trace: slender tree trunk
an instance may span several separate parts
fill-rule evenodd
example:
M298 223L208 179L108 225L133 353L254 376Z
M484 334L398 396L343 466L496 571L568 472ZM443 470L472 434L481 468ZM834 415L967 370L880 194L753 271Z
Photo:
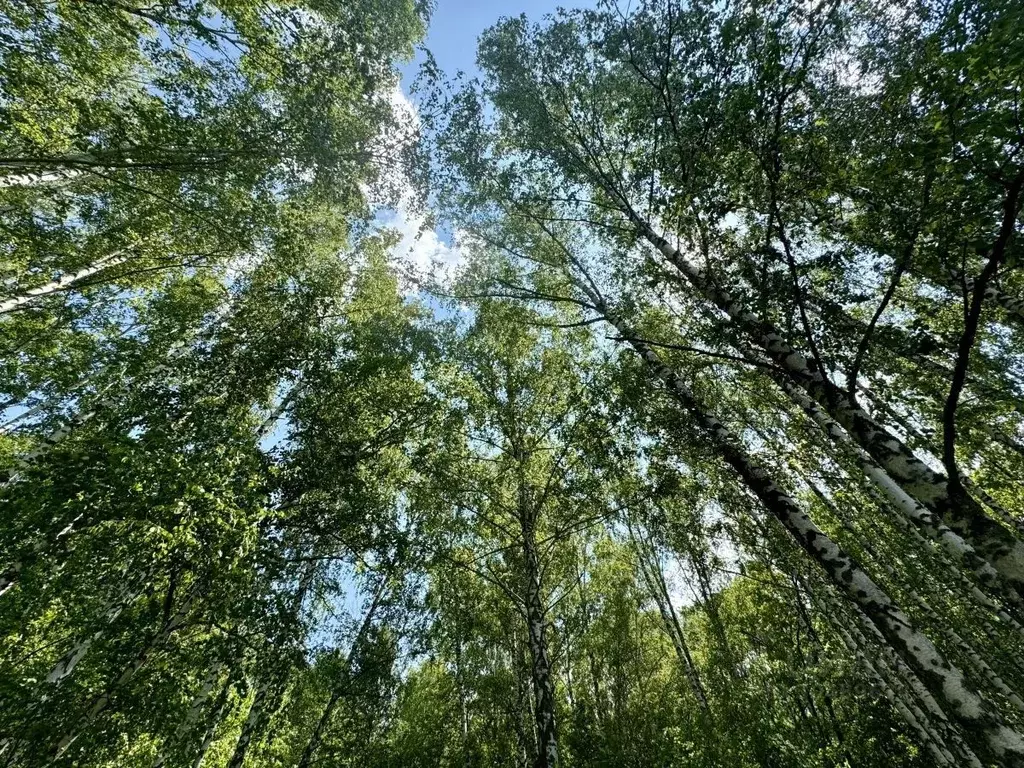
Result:
M863 611L884 638L924 680L936 696L945 701L957 722L982 751L1000 764L1017 768L1024 765L1024 738L1005 723L1000 715L971 688L961 671L946 660L930 639L918 631L907 616L851 557L842 550L814 523L806 512L772 480L768 472L751 458L724 424L706 411L683 380L662 362L654 349L638 339L628 326L609 312L599 296L589 295L593 304L635 350L663 384L710 438L720 454L802 549L819 564L834 584Z
M210 721L195 757L192 762L192 768L201 768L209 748L213 741L217 729L223 717L224 711L226 707L226 695L215 715Z
M382 576L373 596L371 603L355 636L343 663L340 677L335 683L328 701L300 758L297 768L309 768L335 708L351 684L351 671L354 660L372 624L374 616L382 603L387 582L387 576Z
M835 384L806 356L786 342L781 332L746 308L735 291L720 288L631 209L629 215L648 241L702 294L727 315L737 328L754 341L789 378L818 402L885 470L905 491L941 517L950 529L971 543L977 553L986 560L1019 592L1024 588L1024 544L998 523L987 516L979 504L964 493L953 493L947 476L934 471L923 462L897 437L871 417L850 394Z
M344 688L336 684L333 690L327 704L323 710L319 719L298 763L298 768L310 768L314 755L320 744L324 732L336 706L343 694Z
M544 607L541 580L541 567L532 522L528 517L528 522L523 527L523 551L526 581L525 600L528 638L531 661L531 670L534 693L534 709L537 740L537 758L534 768L557 768L559 760L555 715L554 684L546 636L546 611Z
M1006 584L994 567L977 554L972 546L958 534L948 528L938 516L919 503L902 489L871 456L852 440L846 431L800 388L780 377L778 383L783 390L834 442L850 451L864 475L880 490L894 508L936 542L956 560L963 563L984 584L1019 609L1022 604L1021 598L1014 588Z
M186 600L186 604L167 620L156 634L122 672L114 684L94 700L86 712L74 728L66 733L58 740L55 752L55 759L60 758L79 737L110 705L114 692L123 687L147 662L153 650L162 646L174 631L183 625L188 605Z
M83 175L84 171L71 168L66 168L58 170L42 170L0 175L0 189L23 187L60 186L66 184Z
M471 745L470 717L464 666L462 640L460 634L461 630L457 630L454 646L455 666L455 675L460 715L460 730L463 765L467 768L471 768L473 763Z
M227 768L241 768L244 762L253 738L262 727L265 719L264 714L266 703L271 693L271 682L265 678L258 685L248 711L247 716L231 756L227 764Z
M120 595L108 604L104 611L101 625L89 636L79 641L66 653L58 660L45 679L47 683L58 683L70 675L94 643L104 635L125 609L135 602L148 583L153 571L147 572L142 581L134 590L123 589Z
M153 768L163 768L168 759L168 753L180 749L199 720L208 700L213 692L221 675L223 664L217 663L210 670L202 686L193 698L186 716L178 726L169 742L162 745L161 749L154 763ZM221 698L225 698L228 682L222 688ZM219 716L210 719L215 723L219 721Z
M702 710L708 711L709 707L706 693L686 642L685 637L669 593L660 564L656 562L656 555L650 542L641 540L630 527L641 575L658 607L664 628L672 643L678 660L692 692Z
M261 424L258 431L258 437L260 444L272 436L279 420L284 414L288 407L298 394L300 385L296 384L286 393L282 396L277 404L270 412Z
M129 247L102 258L75 272L67 274L46 284L30 289L19 295L0 301L0 315L9 313L38 299L60 292L68 290L83 280L106 269L125 263L135 256L134 247Z

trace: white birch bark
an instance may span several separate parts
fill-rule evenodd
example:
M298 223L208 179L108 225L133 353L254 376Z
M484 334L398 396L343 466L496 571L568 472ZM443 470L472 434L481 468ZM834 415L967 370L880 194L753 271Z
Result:
M1024 701L995 671L984 659L974 646L966 640L938 615L927 601L912 587L908 585L905 591L919 611L943 634L952 645L956 647L984 679L1019 711L1024 713ZM806 480L817 497L829 508L845 529L858 539L860 545L876 564L883 569L890 578L897 581L902 580L891 563L890 559L879 554L871 542L857 531L850 522L831 501L827 493L818 488L812 481Z
M0 175L0 189L24 187L57 186L69 183L84 174L82 170L71 168L64 168L57 170L24 171L26 172Z
M711 439L722 456L808 555L822 567L831 580L868 618L890 648L926 681L929 693L940 697L947 705L959 724L988 756L1009 766L1024 766L1024 736L1006 725L1001 715L974 691L960 670L945 658L930 639L920 632L903 612L860 566L819 528L797 502L776 485L766 470L755 462L725 425L705 410L684 381L661 361L654 349L638 339L624 322L609 311L603 300L581 280L575 283L587 295L592 304L633 348L656 376Z
M0 315L9 313L34 301L56 293L68 290L83 280L104 270L117 266L128 261L135 256L134 246L130 246L100 259L87 266L40 286L26 290L24 293L0 301Z
M210 669L202 686L193 698L188 711L182 721L178 726L170 742L163 744L152 768L163 768L168 758L168 752L173 750L184 741L195 727L204 709L220 678L224 665L218 662Z
M846 431L800 388L780 377L778 384L797 406L823 430L834 442L848 450L855 458L860 469L885 497L891 506L922 530L955 560L961 562L984 584L1018 608L1022 605L1021 597L1012 586L1004 584L1000 575L991 564L978 555L969 542L953 531L934 513L918 502L903 490L870 455L853 440Z
M216 730L222 720L226 704L226 699L217 711L215 717L211 719L192 764L192 768L201 768L207 754L210 746L213 742Z
M531 672L534 691L533 708L536 728L537 752L536 768L558 768L559 756L554 706L554 684L546 635L546 622L542 596L540 560L536 548L532 524L524 526L524 543L523 548L526 576L525 602L528 644L531 658Z
M152 651L160 647L166 642L170 635L184 624L190 601L186 601L184 605L163 625L155 637L151 639L141 651L122 672L113 685L94 700L89 708L72 729L66 732L57 742L54 759L60 758L97 718L101 714L109 707L115 692L126 684L147 662Z
M227 768L242 768L247 753L254 737L263 724L265 703L270 694L270 682L266 679L262 679L258 685L248 711L247 716L231 756L227 764Z
M630 209L627 214L643 235L699 292L719 308L746 335L762 348L771 360L812 397L865 449L906 492L941 517L951 529L970 542L977 552L1020 592L1024 587L1024 543L986 515L979 505L965 493L954 499L951 495L947 478L926 465L896 436L876 421L843 389L835 384L802 353L787 343L779 330L759 317L743 305L738 292L721 288L634 212Z
M892 704L915 733L922 744L926 746L936 760L936 766L957 766L958 762L950 752L940 736L931 728L927 717L913 701L909 701L897 693L868 657L861 644L857 643L838 618L833 617L833 623L844 644L858 662L867 672L873 684L881 690L886 700Z

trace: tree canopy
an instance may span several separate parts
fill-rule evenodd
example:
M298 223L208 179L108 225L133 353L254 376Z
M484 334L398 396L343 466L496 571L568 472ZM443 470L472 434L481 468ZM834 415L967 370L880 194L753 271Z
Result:
M398 74L424 38L432 8L419 0L0 0L0 761L6 768L137 766L141 768L787 766L1024 767L1024 12L1007 0L919 2L643 0L499 19L479 38L477 74L444 74L427 54L408 109ZM457 269L410 273L385 212L411 209L458 250Z

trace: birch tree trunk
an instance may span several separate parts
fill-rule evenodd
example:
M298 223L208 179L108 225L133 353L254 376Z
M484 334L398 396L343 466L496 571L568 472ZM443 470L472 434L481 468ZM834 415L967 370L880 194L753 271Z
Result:
M140 595L148 583L153 572L151 568L145 575L142 581L134 590L124 589L118 597L109 603L103 613L102 623L91 635L79 641L66 653L59 659L46 677L46 683L56 684L70 675L94 643L100 639L126 608L130 606Z
M745 335L752 339L787 376L819 403L908 494L933 511L959 536L971 543L977 553L986 560L1019 592L1024 588L1024 544L998 523L987 516L981 506L966 493L952 493L947 477L933 470L923 462L896 436L872 418L850 394L835 384L806 356L786 342L780 331L746 308L738 297L740 293L719 287L630 208L628 215L649 242L700 292L728 316Z
M186 601L185 605L167 620L158 632L132 660L112 686L95 699L78 723L58 740L53 759L59 759L81 735L110 705L114 692L125 685L147 662L153 650L162 646L168 639L172 633L183 625L188 607L190 601Z
M168 759L168 752L174 753L187 738L197 723L220 677L224 665L218 662L210 670L202 686L193 698L186 716L178 726L170 742L163 744L152 768L163 768ZM222 698L226 693L228 683L222 686ZM214 722L218 721L219 717L213 718Z
M1024 713L1024 702L982 657L975 647L952 628L947 622L937 615L929 603L913 587L907 586L907 594L917 608L964 656L984 679L1020 712ZM840 522L842 526L859 540L859 544L870 557L893 579L900 579L899 575L891 563L891 559L877 552L871 540L862 535L854 528L852 523L831 500L830 496L813 481L805 477L805 481L818 499ZM881 541L883 533L874 526L871 533Z
M1022 605L1022 599L1015 589L1005 583L1001 576L991 564L978 555L970 543L946 526L940 518L905 492L867 452L851 439L848 433L800 388L780 376L776 382L798 407L822 429L834 442L850 451L864 475L876 486L894 508L928 536L934 540L955 560L961 562L973 573L979 581L1019 610Z
M195 757L192 762L192 768L201 768L209 748L213 741L218 727L223 717L227 702L226 692L226 688L220 705L215 714L211 719L207 727Z
M526 581L525 602L535 707L535 721L537 732L537 755L536 768L557 768L559 761L554 705L554 686L546 634L546 621L541 582L541 567L532 525L528 524L524 529L523 551Z
M68 290L83 280L106 269L117 266L128 261L135 256L134 246L130 246L100 259L86 267L65 275L44 285L30 289L19 295L0 301L0 315L9 313L38 299L63 291Z
M678 660L692 692L702 710L708 711L709 707L706 693L686 642L685 637L669 593L661 567L656 561L656 555L653 551L653 545L647 541L641 541L631 528L630 533L634 543L641 575L658 607L665 631L672 643Z
M254 736L262 727L265 719L264 710L271 691L271 684L269 680L263 678L258 685L248 711L247 716L231 756L227 764L227 768L241 768L244 762Z
M83 175L84 171L72 168L66 168L58 170L51 170L27 171L19 173L0 175L0 189L25 187L58 186L66 184Z
M841 611L835 613L823 611L828 616L844 644L856 660L868 674L872 684L878 688L916 734L920 742L929 750L939 766L957 766L958 762L951 753L939 734L934 731L926 714L911 700L896 691L865 651L866 643L857 642L850 630L843 621Z
M298 768L309 768L312 762L334 710L351 683L351 671L355 656L370 629L375 614L382 602L387 581L387 577L383 575L373 596L372 600L343 663L340 678L336 681L327 704L324 709L304 750L298 764Z
M971 687L961 671L945 659L930 639L920 632L903 612L860 566L820 529L803 509L772 480L768 472L751 458L724 424L706 411L683 380L661 361L655 350L639 339L624 322L610 313L601 298L587 291L594 306L640 356L655 375L709 437L720 454L802 549L825 571L832 583L868 617L879 633L921 678L933 695L945 703L965 734L977 743L977 749L1000 764L1016 768L1024 766L1024 737L1006 725L1002 717ZM577 286L585 290L585 285L577 282Z

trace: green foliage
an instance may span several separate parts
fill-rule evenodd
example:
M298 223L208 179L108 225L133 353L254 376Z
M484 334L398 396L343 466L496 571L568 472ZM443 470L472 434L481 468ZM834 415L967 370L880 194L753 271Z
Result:
M394 109L395 69L424 34L430 4L408 0L0 1L0 761L9 768L120 766L163 768L762 766L1021 766L1024 551L1020 235L1024 188L1020 10L1003 0L885 4L649 0L501 20L480 38L480 79L445 84L427 62L418 137ZM409 295L392 256L398 236L379 227L370 206L408 180L460 239L466 263L454 279Z

